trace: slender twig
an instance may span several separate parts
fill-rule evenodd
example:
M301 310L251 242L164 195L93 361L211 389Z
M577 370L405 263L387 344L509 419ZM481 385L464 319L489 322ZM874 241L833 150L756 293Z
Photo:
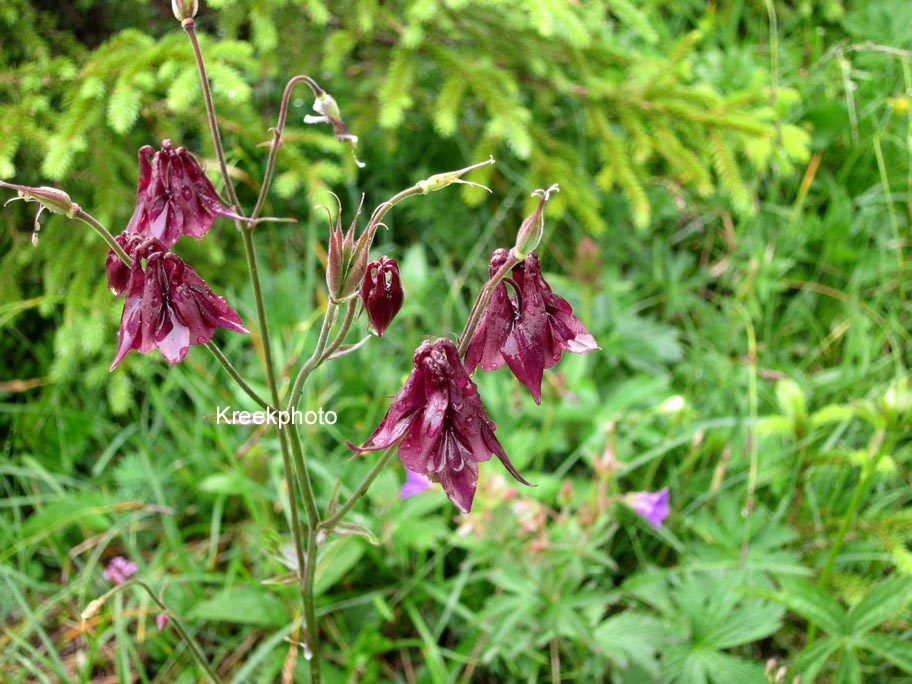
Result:
M285 126L290 96L295 85L302 82L306 83L311 89L315 97L319 97L324 92L316 82L307 75L299 75L292 78L286 85L281 103L277 124L273 131L273 137L270 146L266 169L257 201L251 216L253 220L257 219L264 203L273 174L278 149L281 145L281 137Z
M899 311L903 312L905 308L905 286L903 244L900 234L898 221L894 207L892 193L882 151L879 132L873 136L874 149L884 194L887 211L890 222L896 258L899 302Z
M93 228L104 240L113 251L117 254L127 267L132 267L132 260L130 257L116 241L114 237L103 224L102 224L92 215L80 208L78 208L75 214L75 218L82 221Z
M217 345L210 341L205 344L206 347L220 363L226 371L249 397L260 406L265 409L274 408L252 388L234 367L219 348Z
M91 601L81 616L84 621L97 614L105 604L107 600L117 593L130 587L136 586L145 590L152 599L165 613L190 651L192 656L199 666L203 669L214 684L222 684L220 679L206 660L195 641L188 634L177 616L152 589L148 584L141 580L131 579L113 587L98 598Z
M320 529L325 532L330 532L354 506L363 495L390 460L396 450L396 444L386 449L358 487L342 506L331 516L319 524Z

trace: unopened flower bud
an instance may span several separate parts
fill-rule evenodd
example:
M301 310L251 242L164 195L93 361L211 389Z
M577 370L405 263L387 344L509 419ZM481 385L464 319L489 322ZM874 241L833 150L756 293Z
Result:
M382 256L379 261L373 261L368 264L361 291L362 299L371 324L378 336L382 336L389 324L401 308L403 301L403 290L401 284L398 265L395 260Z
M536 249L543 235L544 223L543 212L545 204L549 199L551 193L559 191L559 185L555 184L546 189L538 189L531 194L540 198L540 202L533 213L524 220L518 232L514 250L515 258L522 260Z
M196 16L198 9L198 0L172 0L172 10L174 15L178 21L182 21L186 19L191 19Z
M366 240L364 232L356 242L354 237L360 206L347 231L343 233L341 225L341 204L337 197L338 212L334 225L328 207L326 212L330 217L330 231L327 255L327 268L326 277L330 298L335 303L344 302L357 295L361 287L368 265L368 250L361 241Z
M74 218L80 210L79 206L73 202L67 193L58 189L45 186L31 187L0 181L0 187L5 187L17 191L17 196L7 201L6 204L19 199L28 202L37 202L40 206L34 221L34 231L32 237L32 244L37 246L37 238L40 228L39 217L44 210Z
M482 185L463 180L461 176L472 170L495 163L492 156L488 160L474 164L459 170L437 174L418 182L416 185L424 195L439 190L454 183L458 183L470 185L483 188L490 192L490 189Z

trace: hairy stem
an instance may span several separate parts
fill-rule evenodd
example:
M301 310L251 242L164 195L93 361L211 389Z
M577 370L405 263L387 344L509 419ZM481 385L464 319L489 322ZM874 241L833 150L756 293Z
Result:
M328 340L329 332L333 324L338 305L332 302L328 302L316 347L310 358L301 366L291 389L286 410L291 411L297 405L305 383L310 374L321 364Z
M326 348L320 361L324 362L336 352L341 346L353 322L358 306L359 298L353 298L348 303L345 317L334 339Z
M114 237L103 224L102 224L92 215L79 208L75 215L77 219L92 227L118 256L128 268L132 266L132 260L123 249L116 241Z

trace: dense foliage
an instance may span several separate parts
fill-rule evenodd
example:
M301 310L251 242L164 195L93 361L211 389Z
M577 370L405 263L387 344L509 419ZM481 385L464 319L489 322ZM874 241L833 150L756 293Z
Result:
M912 678L910 456L909 234L912 218L912 56L912 5L898 0L859 2L629 2L221 0L206 3L198 19L232 169L244 203L255 198L285 78L308 72L335 96L359 142L363 171L329 131L302 123L310 97L294 101L267 214L299 220L257 228L278 363L288 369L313 339L325 297L326 213L332 189L352 208L364 191L371 207L422 177L494 156L498 162L472 177L493 189L455 188L397 206L378 242L400 265L406 303L385 337L314 377L303 404L337 411L337 424L307 428L319 499L324 505L340 472L353 487L372 463L369 455L352 460L344 440L364 438L382 417L424 333L460 327L493 248L508 241L533 203L529 190L561 183L548 207L543 267L586 322L603 351L562 361L546 381L541 408L508 374L475 374L507 454L537 488L518 488L486 470L472 514L457 516L439 491L399 500L402 467L392 466L379 478L357 518L377 539L335 536L324 545L318 570L326 681L765 682L767 660L808 682L905 682ZM81 608L106 587L101 568L115 554L129 556L194 630L221 675L233 682L274 682L304 668L294 590L282 582L287 506L274 432L212 426L205 418L222 405L244 406L245 397L215 381L221 370L198 348L177 368L135 353L109 375L120 309L104 285L104 246L79 224L45 215L37 249L29 244L33 209L18 202L4 210L0 235L0 440L0 616L0 679L12 682L80 681L198 682L181 642L151 626L157 608L142 594L121 594L99 618L81 625ZM0 12L0 178L61 187L118 233L134 209L137 148L169 138L212 158L192 54L166 3L8 0ZM179 248L248 321L253 317L239 235L221 219L206 242ZM618 502L618 494L671 488L672 514L657 531ZM252 342L224 337L226 352L257 379L257 331Z

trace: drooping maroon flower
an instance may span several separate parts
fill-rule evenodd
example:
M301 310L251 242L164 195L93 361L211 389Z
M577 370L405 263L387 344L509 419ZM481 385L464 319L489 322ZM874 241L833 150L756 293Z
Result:
M528 388L536 403L540 404L543 370L557 364L563 351L586 353L598 349L595 339L573 314L571 304L553 292L543 276L537 254L533 252L511 270L511 276L519 295L515 301L510 297L504 282L500 283L493 293L468 346L465 366L471 371L479 366L484 370L494 370L506 363L515 376ZM503 265L508 255L505 249L495 250L490 263L490 271L492 275Z
M494 434L495 426L489 419L474 384L461 361L455 344L446 338L422 342L414 354L415 368L393 401L385 417L363 447L348 444L354 451L363 452L386 449L398 443L398 454L406 468L440 482L449 499L461 512L468 512L472 505L478 478L478 462L490 460L492 454L496 455L511 474L523 484L530 484L517 473Z
M126 295L119 333L119 344L111 370L117 366L132 348L144 354L157 347L169 363L176 364L184 358L191 344L203 344L212 339L216 326L248 334L237 314L222 298L215 295L193 269L177 256L167 251L163 243L154 239L147 239L138 244L131 245L132 238L126 237L125 247L130 247L133 262L124 291ZM109 264L109 285L116 290L122 284L122 270Z
M140 169L135 210L124 232L135 232L147 237L158 239L168 248L174 245L182 234L200 238L208 231L216 216L225 216L231 218L242 218L223 205L219 199L213 186L194 157L183 147L174 148L170 140L165 138L159 151L148 145L141 147L138 153Z
M624 500L635 512L656 528L660 527L669 514L669 489L666 487L656 492L642 491L628 493Z
M401 308L403 301L403 291L399 275L399 267L395 260L382 256L379 261L372 261L368 264L361 291L362 299L371 324L378 336L382 336L389 324Z
M137 572L138 568L136 563L121 556L115 556L110 560L103 573L105 579L115 584L121 584Z

